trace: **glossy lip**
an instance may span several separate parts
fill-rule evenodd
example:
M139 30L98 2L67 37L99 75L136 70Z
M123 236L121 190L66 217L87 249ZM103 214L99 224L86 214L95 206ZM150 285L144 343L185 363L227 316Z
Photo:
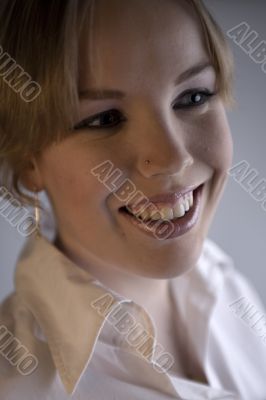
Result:
M202 193L205 184L202 184L196 188L193 194L194 199L192 208L181 218L176 218L170 221L165 222L161 220L157 221L153 221L145 223L139 219L132 216L126 212L120 209L121 214L127 219L130 224L135 226L139 230L145 234L158 240L164 240L174 238L183 235L194 227L199 219Z
M137 212L135 211L139 211L142 205L153 204L155 207L156 205L163 206L174 207L178 199L188 193L197 189L201 185L195 185L193 186L189 186L185 188L182 189L178 189L174 192L166 193L162 193L154 196L144 199L141 200L135 204L135 203L128 204L122 207L127 207L131 210ZM148 202L147 203L147 199L150 201Z

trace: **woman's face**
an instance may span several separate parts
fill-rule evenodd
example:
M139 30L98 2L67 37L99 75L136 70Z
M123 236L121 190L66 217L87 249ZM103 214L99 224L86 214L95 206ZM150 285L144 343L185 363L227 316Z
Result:
M193 11L181 1L139 0L102 0L96 2L93 32L90 48L89 29L83 30L80 46L80 117L76 123L100 114L81 128L73 131L73 135L46 149L38 161L42 187L46 190L54 208L61 240L66 246L83 259L107 270L113 268L148 277L165 278L176 276L192 268L199 257L202 245L224 186L232 156L232 142L223 104L219 94L209 97L200 92L214 92L216 88L216 76L204 46L201 31ZM131 181L139 191L149 198L154 195L176 191L204 183L200 204L198 219L191 229L179 236L162 240L154 235L148 235L129 221L119 210L125 203L116 194L121 183L126 179ZM119 184L108 186L98 180L90 170L109 160L115 169L120 170ZM93 93L103 89L108 92L101 98ZM92 66L94 73L93 77L89 74ZM150 160L150 164L145 163L146 158Z

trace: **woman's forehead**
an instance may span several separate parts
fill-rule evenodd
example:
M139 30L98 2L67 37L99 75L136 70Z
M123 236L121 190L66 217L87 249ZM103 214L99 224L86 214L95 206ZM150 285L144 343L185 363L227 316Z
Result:
M159 79L182 71L208 57L206 52L199 22L192 9L183 6L183 1L162 0L126 0L102 0L96 3L93 13L92 24L86 26L81 35L79 58L80 88L89 83L91 69L94 73L93 82L104 82L105 86L115 81L126 88L129 83L142 85L149 78Z

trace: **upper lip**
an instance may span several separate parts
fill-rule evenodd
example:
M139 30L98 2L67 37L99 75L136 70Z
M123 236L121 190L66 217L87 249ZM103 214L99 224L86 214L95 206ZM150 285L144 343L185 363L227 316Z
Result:
M145 196L147 197L143 199L138 202L134 203L134 200L133 202L126 205L130 208L138 208L144 204L148 204L147 201L148 198L149 202L155 205L161 203L165 203L165 205L168 205L174 207L175 203L176 203L177 199L189 192L193 191L200 186L202 185L200 184L196 185L190 186L183 188L179 188L175 189L175 191L167 193L163 193L155 195L151 197Z

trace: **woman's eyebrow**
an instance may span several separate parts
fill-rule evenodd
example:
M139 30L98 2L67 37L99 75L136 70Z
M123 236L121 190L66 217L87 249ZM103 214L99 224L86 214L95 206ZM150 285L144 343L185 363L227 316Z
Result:
M175 81L175 85L178 85L192 77L199 74L200 73L209 68L214 68L212 63L209 61L203 61L205 62L201 62L191 67L180 74Z
M106 89L86 89L79 91L79 100L91 100L116 99L120 99L125 97L126 93L118 90ZM205 61L197 64L191 67L180 74L174 82L175 85L178 85L188 79L200 73L204 70L208 68L213 67L212 63L209 61Z

